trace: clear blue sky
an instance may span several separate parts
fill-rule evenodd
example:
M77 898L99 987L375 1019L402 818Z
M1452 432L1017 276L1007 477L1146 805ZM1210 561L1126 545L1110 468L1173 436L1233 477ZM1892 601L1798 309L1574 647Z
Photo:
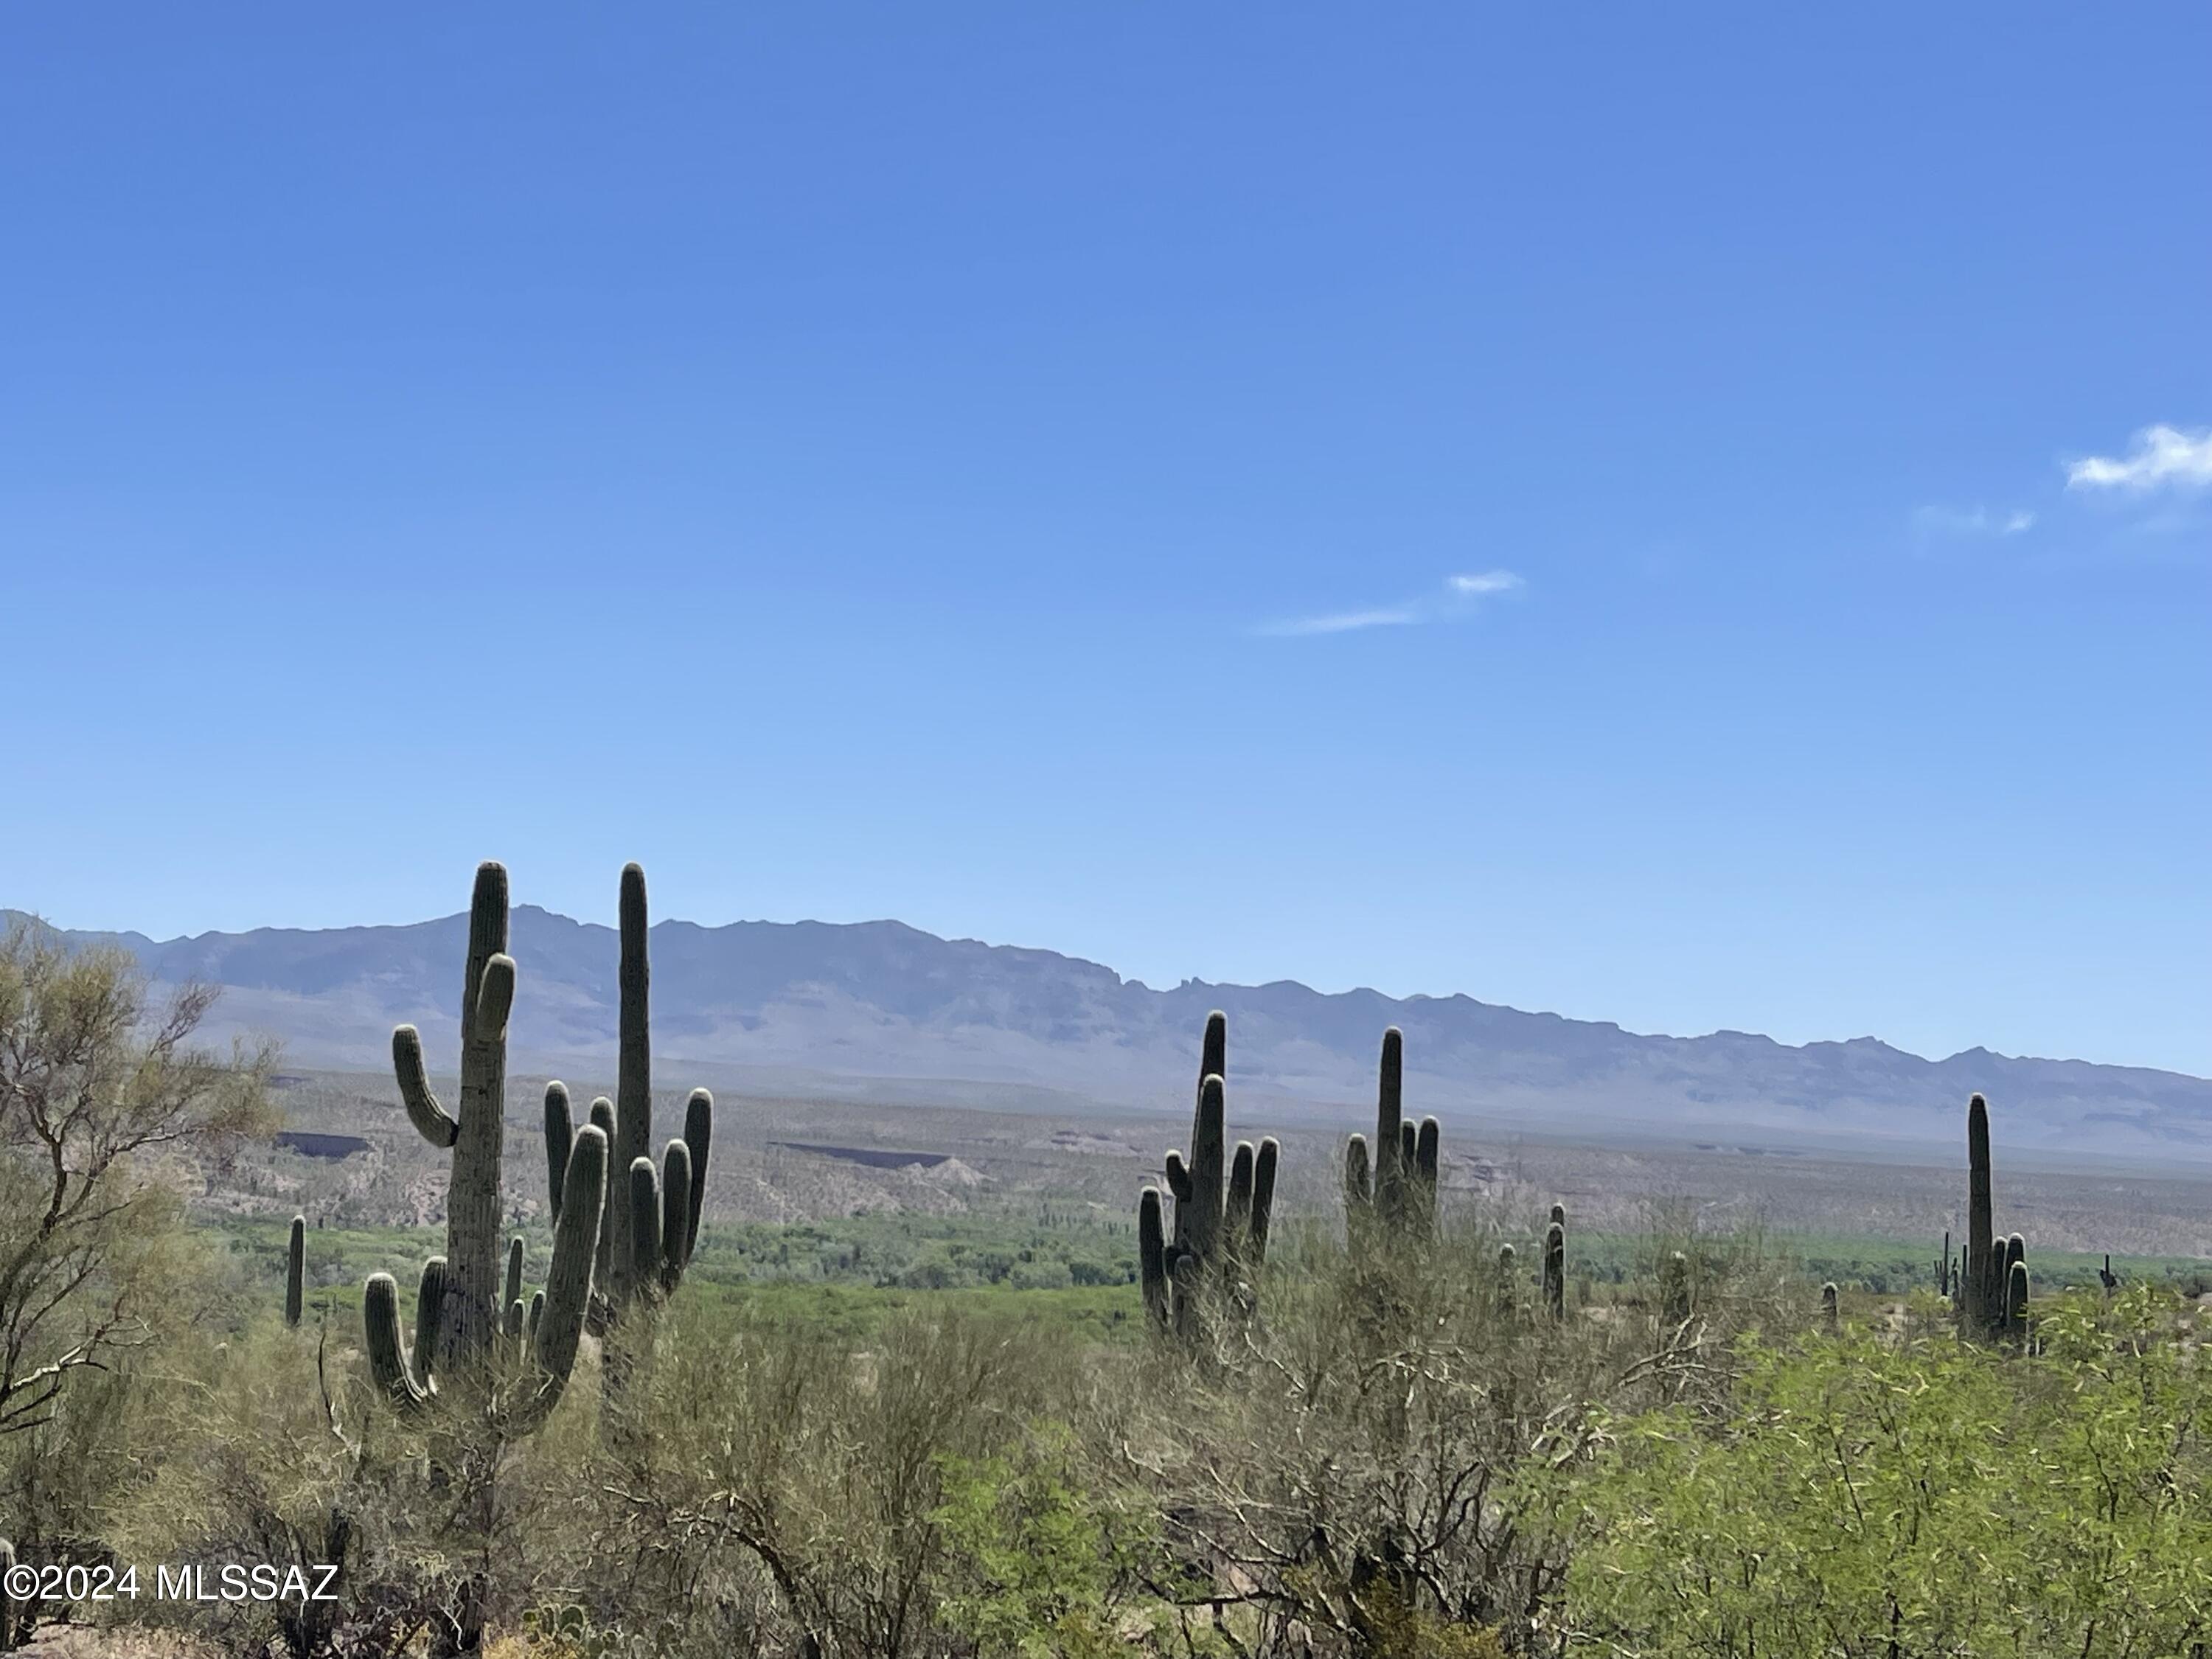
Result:
M2212 1068L2212 19L2205 8L822 5L676 7L15 6L0 35L0 582L10 703L0 899L68 925L176 932L416 919L461 908L476 860L505 858L523 900L611 920L620 863L645 861L658 913L701 920L897 917L936 932L1071 951L1159 985L1188 975L1449 993L1686 1034L1721 1027Z

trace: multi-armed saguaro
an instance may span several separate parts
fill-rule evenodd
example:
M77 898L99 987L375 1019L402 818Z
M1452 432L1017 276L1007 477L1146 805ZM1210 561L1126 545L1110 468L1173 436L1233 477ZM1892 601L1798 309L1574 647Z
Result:
M394 1066L409 1117L428 1141L453 1152L447 1254L424 1265L411 1350L400 1332L396 1285L388 1274L374 1275L365 1290L364 1316L371 1364L379 1382L401 1405L418 1408L438 1395L438 1375L454 1376L489 1356L497 1335L535 1355L541 1380L531 1410L540 1419L566 1385L586 1324L605 1332L635 1303L656 1302L676 1286L696 1248L712 1131L713 1098L702 1089L690 1096L684 1139L671 1141L658 1168L649 1152L652 1135L646 896L641 869L626 866L621 888L619 1108L604 1097L593 1102L586 1125L573 1127L566 1085L550 1083L544 1104L548 1189L554 1224L553 1259L544 1289L523 1303L523 1239L501 1240L501 1178L507 1018L514 993L515 965L507 955L508 898L505 869L491 862L480 866L472 904L462 1013L461 1087L458 1115L447 1113L428 1086L419 1034L410 1025L394 1031Z
M1234 1284L1238 1273L1262 1265L1267 1243L1279 1151L1276 1139L1237 1142L1232 1158L1225 1155L1225 1014L1210 1013L1205 1032L1189 1158L1170 1150L1164 1161L1165 1179L1175 1200L1171 1243L1160 1189L1147 1186L1140 1195L1139 1215L1139 1257L1145 1305L1152 1322L1188 1335L1196 1331L1200 1308L1207 1294Z
M407 1115L424 1139L453 1153L447 1207L447 1253L424 1264L411 1351L400 1333L396 1283L388 1273L374 1274L364 1287L365 1346L379 1386L400 1407L418 1410L438 1396L440 1376L458 1376L483 1367L495 1352L495 1340L512 1322L501 1295L501 1178L507 1024L515 988L515 964L508 954L508 882L504 866L489 860L479 867L472 899L461 1016L462 1048L458 1115L447 1112L429 1087L419 1032L409 1024L393 1032L394 1069ZM538 1370L538 1386L523 1411L524 1420L542 1419L567 1383L583 1330L606 1176L606 1138L589 1127L578 1134L565 1162L561 1200L567 1224L556 1225L552 1262L537 1323L527 1337Z
M1376 1128L1372 1149L1363 1134L1352 1134L1346 1148L1344 1182L1349 1229L1358 1233L1372 1219L1393 1235L1426 1237L1434 1234L1437 1220L1441 1123L1434 1115L1423 1119L1418 1127L1404 1117L1402 1103L1403 1041L1400 1029L1391 1026L1383 1034L1378 1071Z

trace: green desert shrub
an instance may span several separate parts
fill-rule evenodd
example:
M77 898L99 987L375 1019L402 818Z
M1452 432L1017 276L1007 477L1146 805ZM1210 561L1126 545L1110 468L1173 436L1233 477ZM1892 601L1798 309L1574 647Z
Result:
M1965 1346L1946 1334L1888 1345L1863 1337L1746 1344L1741 1383L1720 1412L1677 1407L1609 1422L1606 1449L1575 1481L1575 1501L1588 1520L1572 1550L1563 1616L1587 1652L1716 1656L1873 1652L2086 1656L2186 1653L2212 1635L2212 1458L2198 1431L2212 1404L2212 1379L2177 1336L2182 1310L2149 1289L2133 1287L2107 1310L2085 1296L2039 1310L2037 1354Z

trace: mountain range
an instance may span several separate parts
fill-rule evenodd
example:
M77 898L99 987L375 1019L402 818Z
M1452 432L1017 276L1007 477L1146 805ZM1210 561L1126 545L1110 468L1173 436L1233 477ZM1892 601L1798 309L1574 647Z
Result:
M1393 999L1368 989L1325 994L1293 981L1153 989L1098 964L1045 951L943 939L898 923L739 922L715 928L666 920L651 929L656 1074L670 1086L702 1082L743 1091L1071 1112L1089 1106L1187 1112L1199 1035L1209 1009L1228 1012L1237 1112L1352 1124L1371 1109L1376 1052L1386 1025L1405 1031L1407 1107L1533 1133L1821 1146L1956 1143L1969 1093L1988 1096L2007 1145L2027 1151L2212 1164L2212 1081L2157 1070L1968 1051L1930 1060L1869 1037L1790 1046L1738 1030L1677 1038L1448 996ZM224 988L208 1033L275 1035L295 1066L384 1070L393 1024L420 1027L435 1067L453 1063L467 918L460 914L416 924L316 930L266 929L156 941L136 933L64 933L72 942L122 945L158 984L205 981ZM520 976L510 1037L515 1066L586 1079L612 1076L617 945L614 930L524 905L513 912L511 947Z

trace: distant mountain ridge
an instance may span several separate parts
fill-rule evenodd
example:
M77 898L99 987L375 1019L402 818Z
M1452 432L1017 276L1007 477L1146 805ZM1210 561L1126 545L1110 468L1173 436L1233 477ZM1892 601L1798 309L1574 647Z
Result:
M1932 1061L1868 1037L1791 1047L1741 1031L1680 1039L1452 997L1389 998L1369 989L1325 994L1294 981L1152 989L1098 964L1042 950L941 939L892 921L854 924L739 922L714 928L670 920L652 928L654 1044L664 1077L764 1091L1066 1108L1072 1101L1186 1111L1198 1031L1212 1007L1229 1012L1232 1085L1277 1113L1352 1121L1372 1100L1374 1055L1385 1025L1406 1031L1408 1106L1568 1134L1577 1126L1664 1134L1955 1140L1969 1092L1989 1095L2012 1146L2212 1162L2212 1081L2145 1068L1997 1055L1979 1048ZM207 981L225 988L211 1032L264 1032L282 1037L295 1065L383 1069L393 1024L420 1026L435 1066L452 1064L467 917L456 915L422 923L317 930L268 929L158 941L137 934L64 933L70 940L123 945L158 982ZM526 905L514 910L511 945L520 975L512 1036L516 1066L588 1076L615 1053L615 931Z

